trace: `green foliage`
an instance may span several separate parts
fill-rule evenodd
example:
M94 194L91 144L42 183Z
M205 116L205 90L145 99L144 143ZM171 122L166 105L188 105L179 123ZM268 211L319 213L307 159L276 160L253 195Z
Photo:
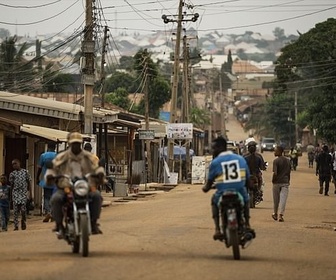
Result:
M224 65L223 63L221 70L222 68L222 72L226 72L232 74L232 68L233 62L232 57L231 50L229 50L227 61L228 62L224 62Z
M0 82L2 90L15 91L30 91L35 83L34 79L33 64L28 62L24 61L23 56L24 52L27 48L27 44L23 44L19 49L16 45L17 39L16 35L5 39L0 46Z
M154 63L150 56L152 55L146 49L144 50L140 49L134 57L134 69L142 83L143 87L143 93L148 89L149 111L149 116L154 118L158 118L160 109L166 102L170 100L170 86L169 82L160 75L158 69L158 65ZM138 106L134 107L134 111L141 114L145 114L145 100L141 100Z
M209 125L211 120L210 117L210 112L207 110L195 107L192 107L190 111L190 122L197 127L202 128L200 129L205 129L207 125Z
M124 88L119 88L115 90L115 92L110 93L105 96L105 101L109 103L111 103L124 109L127 110L129 109L131 102L128 97L128 91Z
M200 49L196 48L193 48L190 52L190 62L192 65L195 64L199 63L202 60L201 53Z
M277 98L278 94L286 93L291 96L297 91L299 104L304 104L304 106L298 106L299 114L303 116L305 121L299 124L304 125L308 124L310 128L317 129L318 136L323 138L330 143L336 143L336 135L335 131L336 119L336 101L335 96L336 86L335 82L336 44L336 19L331 18L326 21L318 24L308 32L300 36L298 40L286 46L282 50L282 55L278 58L275 69L277 76L275 91L273 98Z
M277 27L273 30L273 34L277 40L281 41L286 39L285 33L284 29L280 28L281 27Z
M133 93L136 92L139 86L139 82L132 74L123 72L114 72L110 77L106 79L106 92L115 92L118 88L122 88L126 89L129 93Z
M148 90L149 94L149 116L150 116L154 118L159 118L160 109L162 106L164 104L170 100L171 96L169 83L163 78L160 76L151 79ZM138 113L143 114L145 113L145 104L143 99L142 99L139 104L134 110Z
M131 71L133 68L134 60L132 56L121 56L121 58L119 60L119 69L124 69L128 71Z
M0 28L0 38L3 39L10 37L10 33L9 30L2 28Z

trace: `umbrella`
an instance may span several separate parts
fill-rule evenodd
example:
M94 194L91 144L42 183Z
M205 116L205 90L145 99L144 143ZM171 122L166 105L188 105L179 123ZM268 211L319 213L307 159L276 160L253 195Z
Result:
M180 156L184 161L186 158L186 148L182 146L179 146L175 145L174 148L173 153L174 151L174 158L176 159L180 159ZM167 158L167 147L163 147L165 148L160 148L159 150L161 157L163 157ZM190 157L194 156L195 155L194 150L190 149L189 152Z

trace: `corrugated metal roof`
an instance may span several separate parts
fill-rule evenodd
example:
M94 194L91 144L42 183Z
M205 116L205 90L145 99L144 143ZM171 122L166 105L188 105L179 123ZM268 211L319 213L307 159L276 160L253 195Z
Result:
M22 124L20 127L20 131L28 134L36 136L56 142L67 142L67 137L69 133L70 132L54 129L38 126L26 124Z
M63 119L78 121L80 112L84 112L84 107L80 105L63 102L35 97L0 91L0 108L8 110L17 111L38 115L48 116ZM101 110L93 109L93 122L100 123L106 122L106 116L116 115L120 112L109 110Z

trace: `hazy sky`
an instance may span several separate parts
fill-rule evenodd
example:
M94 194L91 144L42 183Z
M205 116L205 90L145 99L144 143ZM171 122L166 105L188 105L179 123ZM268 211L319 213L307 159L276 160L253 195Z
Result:
M198 13L200 16L197 22L186 22L183 27L193 27L201 33L217 30L227 34L240 34L246 31L253 31L271 35L276 26L284 29L286 35L297 34L297 30L304 34L317 23L322 22L331 17L335 17L336 11L336 0L298 0L294 1L284 0L185 0L185 4L190 4L193 8L185 11L189 13ZM13 34L17 33L21 35L28 34L32 37L39 34L55 33L59 32L72 33L83 28L85 21L84 15L86 0L0 0L0 28L6 28ZM171 31L176 27L176 23L164 24L161 18L162 14L167 14L172 20L176 14L179 0L95 0L97 11L97 22L102 25L108 25L112 34L117 34L125 30L130 34L135 32L146 33L159 30Z

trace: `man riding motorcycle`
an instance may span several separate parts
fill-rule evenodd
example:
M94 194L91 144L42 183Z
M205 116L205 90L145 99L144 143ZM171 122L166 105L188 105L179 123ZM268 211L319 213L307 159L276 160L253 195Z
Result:
M249 218L249 198L246 187L249 183L249 170L245 160L242 156L235 154L231 151L227 151L227 143L224 137L219 137L214 140L212 145L213 155L213 159L210 165L209 170L208 179L206 185L202 188L203 192L208 192L215 183L216 191L211 200L212 210L212 214L215 225L215 233L213 237L216 240L222 238L223 234L220 229L220 220L218 202L220 198L225 190L234 190L240 193L244 200L244 215L246 227L250 229Z
M82 149L83 138L81 134L76 132L68 134L68 149L58 154L52 162L52 167L47 170L45 177L48 184L52 184L58 176L68 176L72 179L85 177L88 174L94 175L94 177L89 177L88 182L91 190L89 195L90 199L89 208L90 206L92 234L101 234L102 232L99 228L97 222L100 216L102 201L102 197L100 193L97 189L97 186L103 184L105 180L105 173L104 168L99 166L98 159L91 153ZM56 223L56 230L58 233L59 238L62 238L64 233L63 216L63 207L65 203L65 194L64 189L69 186L69 182L66 178L60 177L57 181L58 190L53 195L50 201L52 210L52 215Z
M249 167L249 168L251 175L251 181L256 182L258 186L258 190L261 190L262 182L263 182L262 173L261 171L266 170L266 164L261 154L257 153L256 150L257 143L255 141L251 141L247 144L248 148L248 152L244 157Z

